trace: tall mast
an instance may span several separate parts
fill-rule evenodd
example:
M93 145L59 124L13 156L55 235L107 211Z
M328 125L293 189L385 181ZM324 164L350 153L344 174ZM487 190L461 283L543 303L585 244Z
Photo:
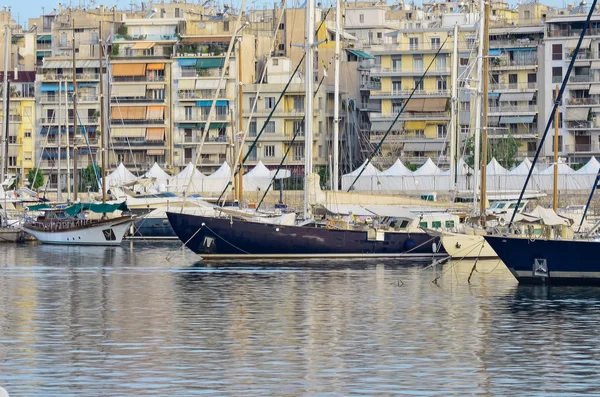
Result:
M103 62L103 38L102 23L102 19L99 23L99 68L100 72L99 76L100 92L99 101L100 99L100 129L101 133L100 140L101 162L101 178L102 200L103 204L106 203L106 195L105 176L106 164L105 135L106 137L105 128L105 109L104 86L103 71L104 73Z
M340 41L341 19L341 8L340 4L341 0L336 0L336 7L335 50L334 61L335 59L334 82L334 117L333 124L334 122L333 138L333 171L332 178L333 176L332 190L337 192L339 184L339 105L340 61Z
M238 146L237 143L241 141L237 138L243 136L243 96L242 73L242 53L241 38L238 42L238 118L238 125L239 135L235 134L234 148ZM235 189L238 202L238 206L240 206L243 199L243 160L242 147L240 142L238 150L239 154L238 164L238 174L234 181L236 184Z
M314 0L306 0L305 48L305 137L304 194L304 203L303 214L305 219L311 217L308 200L308 184L309 178L312 172L313 164L312 160L313 132L313 65L314 59L313 54L314 34L315 36L314 25L315 11Z
M72 14L72 17L72 52L72 58L73 70L72 68L73 76L73 91L72 95L73 101L73 134L74 142L73 157L74 161L73 168L73 197L74 201L77 201L78 186L77 158L76 135L77 137L77 91L76 68L76 56L75 29L74 18ZM70 137L68 134L68 138L70 141Z
M489 0L484 2L484 24L483 28L484 34L483 48L484 56L483 60L482 91L482 135L482 157L481 168L480 207L481 225L485 226L486 203L487 201L486 195L487 191L487 174L486 170L487 164L487 145L488 141L487 134L487 126L488 128L487 118L489 101L488 97L489 53Z
M65 83L64 96L64 117L65 131L67 136L66 145L66 156L67 172L66 176L67 192L67 199L71 201L71 177L70 154L70 139L68 131L68 87L68 83L65 79L64 85ZM59 95L61 94L59 90Z
M9 49L10 41L10 28L7 23L5 26L5 38L4 61L3 90L3 120L5 121L9 118L8 95L8 77L9 59L10 53ZM3 182L5 177L5 165L7 168L7 164L8 153L5 149L5 143L8 139L9 132L7 127L3 127L9 124L5 122L2 125L2 138L0 141L0 182Z
M482 99L484 95L487 97L487 93L483 94L483 88L482 84L484 79L483 74L483 59L484 55L483 48L485 39L484 32L485 17L484 16L485 0L480 0L480 11L479 42L477 60L477 78L475 122L474 139L474 156L473 193L473 211L476 212L477 208L477 202L480 197L479 190L480 155L481 142L480 138L482 119Z
M558 151L559 121L559 112L556 110L554 118L554 125L555 129L554 134L554 163L553 198L553 209L556 213L558 205ZM555 94L556 100L558 100L559 90L558 84L555 90Z
M457 95L458 61L458 24L455 24L454 28L453 47L453 55L451 59L451 116L449 133L450 137L450 187L451 191L456 191L456 167L457 141L457 122L456 118L458 101Z
M62 86L62 81L58 80L58 112L55 117L58 122L58 130L57 132L58 136L58 140L57 179L57 199L60 203L62 200L61 175L62 171L61 162L62 149L61 151L62 139L62 124L61 120L62 114L62 100L61 96ZM65 91L67 88L65 86Z

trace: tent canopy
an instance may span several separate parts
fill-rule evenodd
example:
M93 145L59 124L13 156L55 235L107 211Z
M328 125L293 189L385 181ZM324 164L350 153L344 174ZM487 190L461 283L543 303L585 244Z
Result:
M486 170L486 174L489 175L505 175L509 172L494 158L492 158L492 159L487 166Z
M110 175L106 176L106 180L107 186L119 186L136 180L138 178L126 168L122 162L121 162L117 168Z
M227 162L228 161L224 161L220 168L210 175L209 174L208 178L222 178L229 179L231 176L231 168Z
M527 175L532 165L531 161L526 158L520 163L520 164L509 172L510 175Z
M407 168L402 162L400 159L397 159L395 163L390 167L386 170L382 171L380 175L385 176L412 176L412 171Z
M577 174L591 174L595 175L597 174L599 169L600 169L600 162L594 157L592 157L583 167L576 171L574 172Z
M205 178L205 175L198 170L194 167L193 163L189 162L188 164L175 178L179 180L189 180L191 176L192 178L193 179L200 179Z
M171 176L167 173L155 162L148 172L146 172L143 176L143 178L155 178L159 181L165 181L171 178Z
M271 178L271 171L261 162L263 161L259 161L259 162L252 170L245 174L246 177L253 178Z
M562 162L559 162L558 167L558 173L561 175L569 174L574 173L574 170L571 168L566 164ZM548 168L540 172L541 175L552 175L554 172L554 165L550 165Z
M442 172L433 162L430 157L427 160L420 168L413 172L414 177L415 176L431 176L440 175Z
M363 172L361 176L376 176L380 174L380 171L375 168L372 163L369 163L366 167L365 171ZM368 160L365 160L362 165L355 170L348 174L343 175L346 176L351 176L355 177L359 175L361 171L365 166L366 165Z

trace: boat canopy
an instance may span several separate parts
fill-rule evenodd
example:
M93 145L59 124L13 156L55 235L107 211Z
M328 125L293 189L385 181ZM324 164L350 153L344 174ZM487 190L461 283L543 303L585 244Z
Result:
M112 213L118 210L123 211L128 211L128 207L125 201L124 202L112 204L83 203L78 203L64 209L65 213L70 216L74 216L84 211L90 211L96 213Z

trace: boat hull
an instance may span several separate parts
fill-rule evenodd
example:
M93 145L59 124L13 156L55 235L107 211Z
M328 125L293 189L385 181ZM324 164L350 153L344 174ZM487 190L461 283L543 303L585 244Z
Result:
M29 234L33 236L43 244L68 245L86 245L109 246L116 246L120 245L126 232L128 231L132 220L130 217L120 217L113 220L107 220L81 228L76 228L65 230L58 230L46 231L24 226L23 229Z
M522 284L569 284L573 285L586 284L600 284L600 264L597 259L600 253L600 242L594 241L560 240L531 240L527 238L494 236L485 236L486 240L518 281Z
M134 229L132 234L127 238L142 239L148 238L155 239L178 239L166 216L164 217L154 217L144 216L146 217L138 218L134 223Z
M0 243L5 242L13 243L16 242L23 241L24 239L24 231L18 228L2 228L4 229L0 229Z
M261 223L167 212L168 219L180 240L191 250L205 259L229 259L242 257L269 258L316 258L390 257L413 256L422 257L436 255L446 256L445 252L435 252L440 245L438 237L431 237L424 233L385 233L377 240L369 239L367 231L329 229L312 227L275 225L266 223Z
M442 232L441 241L446 252L454 259L492 258L496 258L499 256L496 253L485 240L483 236L462 234L456 233Z

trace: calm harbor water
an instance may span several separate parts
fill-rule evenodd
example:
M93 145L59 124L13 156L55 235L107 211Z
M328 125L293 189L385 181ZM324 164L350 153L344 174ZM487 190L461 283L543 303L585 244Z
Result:
M176 243L135 243L116 248L100 248L0 245L0 384L13 396L181 396L196 395L291 396L410 395L555 396L600 395L600 288L519 287L507 270L496 261L480 262L469 286L467 280L473 262L426 267L431 261L404 263L398 261L290 262L273 267L277 262L254 262L207 266L199 263L191 252L178 250Z

